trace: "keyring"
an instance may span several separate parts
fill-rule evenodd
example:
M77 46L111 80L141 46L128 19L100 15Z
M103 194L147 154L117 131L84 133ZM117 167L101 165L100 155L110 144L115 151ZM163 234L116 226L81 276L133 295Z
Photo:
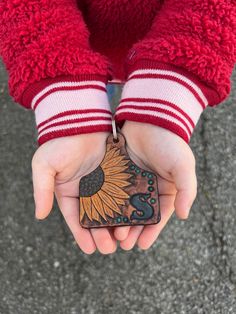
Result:
M118 139L117 133L116 124L114 119L112 119L112 125L113 137L116 142Z

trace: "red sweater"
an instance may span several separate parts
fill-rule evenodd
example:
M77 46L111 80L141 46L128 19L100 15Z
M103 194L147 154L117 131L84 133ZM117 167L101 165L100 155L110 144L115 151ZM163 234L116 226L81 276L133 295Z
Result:
M124 85L120 102L114 117L120 126L127 120L152 123L171 130L188 142L201 113L207 105L214 106L226 99L230 92L230 79L236 59L236 0L230 0L93 0L0 0L0 53L9 75L9 92L16 102L27 108L35 110L39 145L55 137L92 132L111 131L111 112L106 90L107 81L123 81Z

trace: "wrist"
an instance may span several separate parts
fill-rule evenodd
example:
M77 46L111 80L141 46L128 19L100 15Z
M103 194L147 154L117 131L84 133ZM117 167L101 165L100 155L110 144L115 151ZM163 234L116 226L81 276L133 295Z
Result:
M140 134L149 134L150 136L154 135L153 136L157 137L162 141L164 137L169 139L171 138L176 141L186 144L186 141L181 137L177 134L166 128L164 128L160 126L149 123L150 122L147 123L139 121L125 120L123 124L122 123L121 132L127 133L125 132L129 131L128 132L132 129L133 137L137 132L137 138L140 138Z

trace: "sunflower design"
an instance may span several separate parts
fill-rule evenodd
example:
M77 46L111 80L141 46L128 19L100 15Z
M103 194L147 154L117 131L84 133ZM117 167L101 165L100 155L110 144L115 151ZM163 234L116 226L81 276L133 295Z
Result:
M106 222L109 217L114 218L116 213L122 215L121 210L119 206L125 205L125 200L129 198L129 196L123 189L131 184L128 179L133 175L125 172L128 167L129 159L125 159L125 155L121 155L119 148L110 146L112 145L107 143L107 151L103 160L99 166L92 172L81 179L80 184L80 221L87 216L90 221L96 221L101 222L102 217Z

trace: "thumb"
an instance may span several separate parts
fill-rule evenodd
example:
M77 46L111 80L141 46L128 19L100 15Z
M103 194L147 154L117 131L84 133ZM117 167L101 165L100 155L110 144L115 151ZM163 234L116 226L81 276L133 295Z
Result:
M35 207L36 205L35 211L35 215L37 219L44 219L48 216L52 209L54 197L55 171L46 163L41 161L34 157L32 161L32 171L33 183L34 193Z
M191 159L186 162L182 162L180 166L179 164L172 173L175 184L177 191L175 202L175 211L177 215L180 219L187 219L192 205L196 197L197 193L197 181L195 169L195 161L194 156L192 161Z

